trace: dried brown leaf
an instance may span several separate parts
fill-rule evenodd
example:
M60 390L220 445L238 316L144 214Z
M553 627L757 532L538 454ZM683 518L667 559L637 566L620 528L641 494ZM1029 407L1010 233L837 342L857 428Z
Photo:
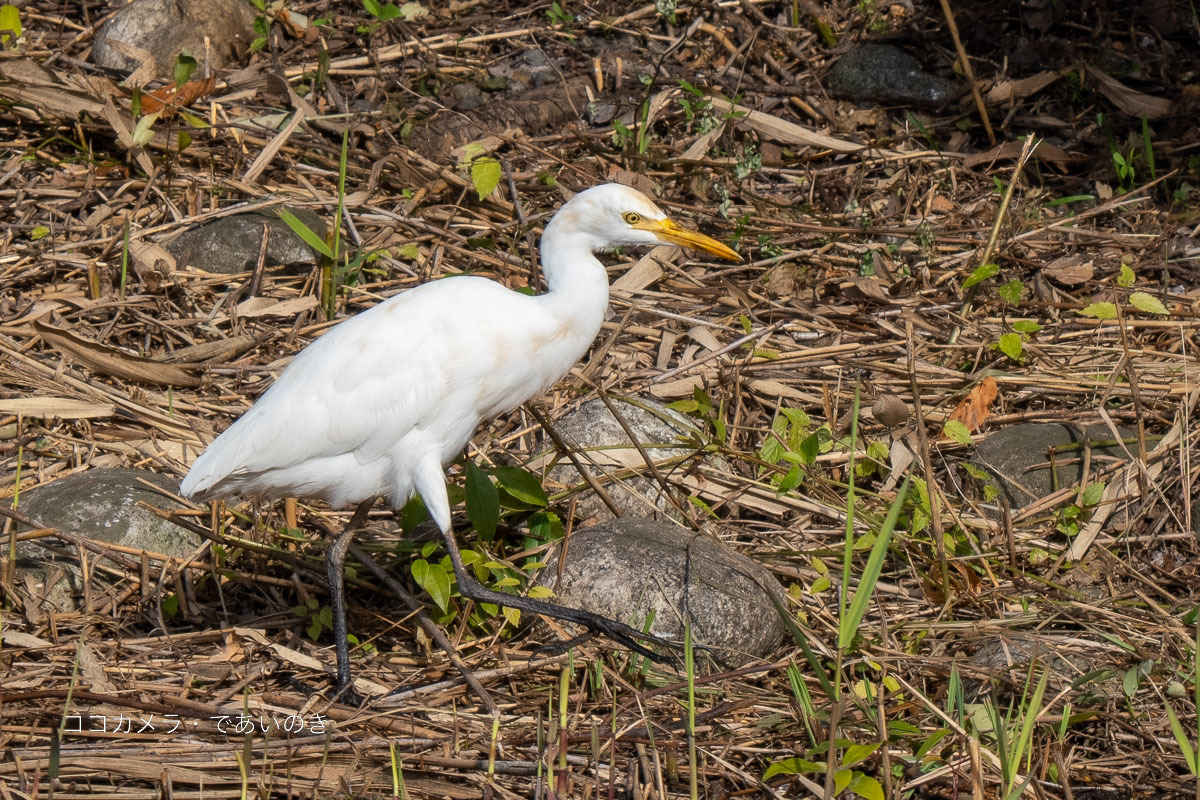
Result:
M1092 64L1087 64L1087 73L1096 83L1096 88L1119 109L1135 117L1145 116L1151 120L1170 114L1172 103L1168 100L1133 90Z
M181 88L174 85L143 93L141 97L141 111L147 114L161 112L161 119L168 119L178 110L188 106L197 100L209 94L214 90L216 81L215 75L208 78L186 82Z
M127 354L113 348L84 339L75 334L36 320L32 326L46 343L65 353L94 371L134 382L185 387L193 387L200 385L200 379L177 366Z
M1054 259L1043 268L1043 272L1047 277L1067 286L1074 286L1092 279L1094 275L1094 261L1080 255L1071 255Z
M98 403L63 397L29 397L24 398L0 399L0 414L12 414L35 418L82 419L101 418L111 416L115 411L115 405Z
M990 376L985 378L973 388L950 415L949 419L960 422L965 425L968 429L978 431L991 412L991 406L997 398L999 393L997 380Z

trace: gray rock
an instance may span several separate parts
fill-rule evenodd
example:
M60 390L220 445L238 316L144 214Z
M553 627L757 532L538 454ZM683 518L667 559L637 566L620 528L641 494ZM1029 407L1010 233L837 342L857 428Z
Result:
M100 541L175 556L187 556L200 545L200 538L138 506L139 501L164 509L184 508L178 502L139 483L139 478L174 493L179 482L175 479L138 468L100 468L69 476L22 493L18 510L39 524ZM17 549L17 571L19 583L29 587L43 609L66 612L75 610L75 599L82 590L82 579L75 546L54 539L37 541L59 545L69 556L55 555L33 541L21 542ZM94 570L93 579L102 579L104 573ZM97 554L89 553L89 560L103 558Z
M1114 459L1126 460L1125 452L1106 425L1081 426L1071 423L1023 423L1000 429L979 443L973 461L996 477L996 485L1014 510L1058 490L1076 484L1082 477L1085 442L1091 443L1091 474ZM1128 438L1136 436L1136 431L1119 427L1122 436ZM1126 445L1132 453L1136 451L1136 445ZM1051 470L1051 454L1054 458L1055 470Z
M269 234L265 259L266 266L288 265L309 268L318 263L318 254L295 233L274 211L235 214L210 221L186 230L164 245L175 258L179 269L190 266L212 273L233 274L252 270L257 262L265 226ZM308 209L288 208L291 212L320 237L324 239L326 227L323 218Z
M779 613L787 613L785 595L776 579L764 567L732 551L710 535L695 533L670 523L631 518L611 521L576 531L567 541L566 559L560 571L558 561L563 548L554 551L536 582L555 591L554 602L600 614L642 629L650 612L654 617L649 632L669 640L682 641L685 609L691 622L693 642L713 649L709 652L696 650L698 670L711 656L719 665L737 666L768 655L782 644L788 631Z
M852 99L906 105L910 104L939 109L953 99L958 91L958 85L953 81L926 73L916 59L892 45L864 44L844 54L832 68L829 78L830 93Z
M676 510L656 481L649 477L644 460L619 423L600 399L588 402L559 420L555 427L559 434L576 452L580 460L602 484L624 516L649 516L658 511L670 514ZM675 457L686 457L695 453L699 432L686 417L657 403L640 398L625 399L609 396L615 407L655 462ZM578 496L576 513L580 518L600 521L613 518L612 510L592 491L588 489ZM547 476L550 490L579 486L583 480L568 458L560 457ZM668 480L676 470L665 466L659 469ZM626 475L618 482L606 479L605 474ZM646 474L645 478L629 474L631 469ZM547 439L542 446L553 447Z
M97 32L92 47L92 61L98 65L124 72L133 72L148 58L152 63L153 74L160 78L172 78L176 58L185 50L203 65L207 53L210 69L220 68L246 52L253 37L254 10L246 0L135 0L116 12Z

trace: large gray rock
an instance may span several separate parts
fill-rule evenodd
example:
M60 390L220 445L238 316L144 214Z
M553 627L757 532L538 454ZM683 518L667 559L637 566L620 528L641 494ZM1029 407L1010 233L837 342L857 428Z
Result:
M1126 460L1125 449L1115 441L1111 430L1105 425L1082 426L1072 423L1022 423L997 430L978 444L973 461L995 476L995 484L1014 510L1020 508L1057 490L1077 483L1083 476L1084 451L1090 448L1091 474L1114 459ZM1135 437L1137 432L1119 427L1123 438ZM1126 444L1129 452L1136 452L1136 444ZM1051 469L1052 454L1055 468Z
M247 0L135 0L120 9L97 31L92 48L92 59L97 65L127 73L135 70L145 61L151 62L153 77L173 78L175 60L184 49L203 66L207 53L210 69L217 69L234 60L247 50L253 36L254 11Z
M935 108L943 107L957 95L958 87L956 82L927 73L916 59L892 45L863 44L846 53L834 64L829 77L829 89L831 93L852 99Z
M618 421L600 399L595 399L584 404L558 421L555 427L560 436L570 445L586 468L600 481L623 516L650 516L658 512L674 515L675 508L663 491L661 485L651 477L640 477L632 472L649 476L645 461ZM654 402L639 398L625 399L609 396L612 403L654 462L675 458L685 458L694 455L701 434L685 416ZM589 488L578 495L575 512L582 519L596 521L611 519L613 514L606 504ZM584 482L569 458L559 457L557 463L547 474L549 490L576 487ZM669 484L679 469L663 465L659 470ZM605 473L623 477L618 481L606 480Z
M682 641L684 613L691 619L693 643L711 648L710 652L696 651L698 669L711 657L717 665L737 666L769 655L782 644L788 630L780 615L787 612L784 591L766 568L732 550L710 535L693 532L670 523L630 518L611 521L575 531L567 542L565 563L559 568L562 545L552 555L535 582L555 591L554 602L600 614L642 630L649 614L654 614L650 632L668 640Z
M240 213L209 221L187 230L164 245L175 258L179 269L190 266L212 273L233 274L252 270L257 263L265 225L268 237L265 266L281 265L311 267L317 263L318 255L274 211ZM320 216L306 209L288 209L320 238L325 236L325 223Z
M188 555L200 545L200 538L138 506L139 501L164 509L184 508L180 503L139 483L139 478L173 493L177 488L177 480L145 470L129 468L100 468L68 476L22 493L18 510L38 524L104 542L180 557ZM64 612L75 610L75 599L82 590L82 577L74 545L54 539L22 542L17 547L17 581L36 593L35 603L43 609ZM38 541L63 548L70 556L55 555L39 545ZM92 562L102 556L89 552ZM102 573L94 570L93 577L100 580Z

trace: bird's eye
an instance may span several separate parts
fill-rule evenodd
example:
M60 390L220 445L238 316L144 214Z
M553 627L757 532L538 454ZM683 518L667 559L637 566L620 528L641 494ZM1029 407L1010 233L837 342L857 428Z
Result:
M641 221L640 215L635 212L625 212L622 216L623 220L630 225L634 225Z

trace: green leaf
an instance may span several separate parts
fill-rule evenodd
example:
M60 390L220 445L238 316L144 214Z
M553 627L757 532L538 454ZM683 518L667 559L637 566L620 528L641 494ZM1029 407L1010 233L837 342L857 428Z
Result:
M972 439L971 434L967 426L959 420L948 420L944 425L942 433L951 440L961 444L968 445L972 444Z
M1200 776L1199 766L1197 762L1197 752L1192 746L1187 735L1169 703L1165 707L1172 732L1185 759L1188 768L1191 774Z
M782 494L791 491L799 486L803 481L805 474L799 465L793 465L785 475L781 479L777 487L777 493Z
M892 534L895 528L910 485L911 476L906 476L890 508L871 550L845 617L840 621L838 644L840 650L846 650L852 642L866 611L882 569Z
M1162 315L1167 315L1168 311L1159 299L1145 292L1135 292L1130 295L1129 300L1134 307L1146 313Z
M1106 486L1104 482L1095 482L1088 485L1084 491L1080 499L1080 504L1084 506L1095 506L1100 502L1103 496Z
M50 229L46 226L38 225L30 231L29 238L36 241L45 237L50 234Z
M1091 317L1098 319L1114 319L1118 316L1115 304L1108 302L1092 303L1077 312L1081 315Z
M785 407L780 409L780 413L787 418L792 425L801 429L807 429L811 424L811 418L804 410L797 408L789 408Z
M184 151L191 144L192 139L189 133L182 128L177 131L177 150L180 152Z
M362 4L365 10L374 17L379 18L381 13L381 7L378 0L362 0Z
M176 87L181 87L186 84L198 66L196 59L191 56L185 49L179 53L176 60L174 70L174 75Z
M444 613L449 610L450 592L450 579L446 569L439 564L429 564L426 583L422 585L437 605Z
M824 771L826 765L820 764L797 757L792 757L772 764L768 767L762 778L764 782L777 775L791 775Z
M1122 686L1124 694L1131 699L1136 693L1140 683L1140 668L1135 666L1127 670L1123 677Z
M153 126L160 116L161 111L145 115L138 119L132 134L133 142L138 146L143 146L150 142L153 137Z
M381 7L379 16L378 18L382 21L388 21L400 17L402 13L398 7L391 3Z
M211 127L207 121L200 117L190 112L181 109L178 112L179 117L183 120L188 127L195 129L199 129L203 130Z
M491 470L491 474L495 477L500 487L513 497L525 503L541 507L548 505L548 498L537 475L517 467L501 467Z
M848 787L852 793L861 797L865 800L885 800L885 795L881 785L875 778L862 773L855 773Z
M999 266L993 262L981 265L975 269L969 277L963 282L962 289L965 290L975 285L996 275L999 271Z
M805 465L810 465L814 463L819 452L820 446L820 437L818 433L814 432L801 441L799 450L802 460Z
M880 747L881 742L877 742L870 744L858 744L852 745L846 749L843 755L842 762L842 767L850 767L856 765L870 756Z
M670 403L667 407L685 414L691 414L697 412L701 406L693 399L686 399Z
M411 261L416 261L420 253L418 244L413 243L409 243L399 247L396 252L399 257Z
M499 184L502 172L500 163L495 158L485 157L476 159L471 165L471 179L480 201L484 200Z
M291 230L315 251L333 261L336 257L329 245L289 210L281 207L277 212L279 216Z
M1023 341L1020 335L1016 333L1005 333L1000 338L998 345L1000 350L1011 359L1020 362L1023 350Z
M0 5L0 39L6 46L13 47L22 34L22 28L19 9L15 6L10 4Z
M538 586L534 586L529 589L527 596L534 599L543 599L555 596L553 590L546 586Z
M782 458L784 451L784 446L777 436L772 434L768 434L760 450L758 455L761 460L769 464L775 464Z
M1012 323L1012 327L1015 332L1025 334L1030 334L1041 330L1041 326L1037 323L1031 320L1017 320Z
M496 487L486 473L472 462L468 461L466 481L466 502L468 515L474 528L484 540L490 540L495 534L499 518L499 496Z
M1007 302L1013 305L1019 305L1025 288L1021 281L1015 279L1009 281L996 289L997 293Z
M1132 269L1127 264L1122 263L1117 281L1120 286L1127 288L1134 285L1136 277Z

